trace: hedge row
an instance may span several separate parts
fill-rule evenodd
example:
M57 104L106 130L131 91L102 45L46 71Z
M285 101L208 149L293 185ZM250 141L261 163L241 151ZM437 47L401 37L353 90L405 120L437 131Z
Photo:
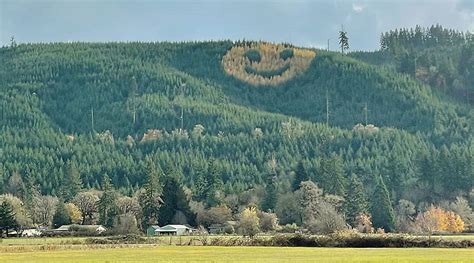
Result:
M366 248L373 248L380 247L395 248L422 247L427 248L431 247L446 248L465 248L474 247L474 240L461 240L445 239L438 237L420 237L402 234L385 234L381 235L352 233L340 233L336 234L323 236L318 236L299 234L280 234L272 236L258 236L253 238L238 236L195 236L179 243L179 245L229 246L261 246L294 247L343 247ZM134 235L127 236L118 236L102 238L90 238L85 241L86 244L156 244L160 243L160 239L152 239ZM173 244L178 244L174 241Z
M431 247L454 248L461 248L474 247L474 240L453 240L430 237L416 237L408 235L391 234L379 235L349 234L351 235L343 234L344 235L337 234L325 236L314 236L299 234L281 234L276 236L248 238L243 237L221 238L216 238L210 239L207 245L216 246L275 246L298 247L354 247L363 248L386 247L394 248L397 247L403 248L412 247Z

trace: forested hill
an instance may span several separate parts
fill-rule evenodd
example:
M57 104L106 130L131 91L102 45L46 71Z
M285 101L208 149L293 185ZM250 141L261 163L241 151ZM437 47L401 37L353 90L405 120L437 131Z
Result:
M143 183L145 176L145 159L154 160L165 176L175 174L197 199L208 191L195 184L210 170L222 183L215 188L222 193L215 203L223 202L225 196L252 191L252 202L260 202L267 185L276 183L278 193L290 192L297 163L303 164L308 178L316 182L327 192L344 196L348 189L350 175L356 175L365 183L367 196L371 194L380 175L390 192L393 204L402 198L416 202L432 202L467 195L472 190L473 170L473 113L470 105L451 102L436 92L426 83L388 67L378 67L338 53L294 47L287 44L221 41L190 43L63 43L14 45L0 49L0 96L1 118L0 151L0 192L26 192L24 185L38 185L42 193L57 195L70 173L77 169L85 188L100 188L100 179L105 173L110 176L115 187L125 194L133 194Z

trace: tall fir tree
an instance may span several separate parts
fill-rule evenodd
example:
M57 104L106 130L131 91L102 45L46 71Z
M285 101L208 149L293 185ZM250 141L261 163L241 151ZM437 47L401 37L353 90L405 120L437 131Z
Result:
M195 180L193 192L194 199L197 201L201 201L205 200L208 190L208 188L209 182L205 165L201 164L195 164L194 167Z
M118 213L118 209L116 203L117 195L114 190L110 177L105 173L102 179L102 190L103 192L98 201L97 204L99 215L99 223L108 227L112 227L114 218Z
M368 204L367 199L362 182L361 182L356 174L352 174L350 184L345 199L344 210L346 218L349 224L354 227L356 224L356 219L359 214L368 212Z
M186 218L187 223L193 225L195 224L195 215L191 210L185 193L181 185L175 175L168 175L164 177L164 184L162 197L163 201L163 204L160 208L158 221L159 225L164 225L176 223L183 223L181 222L174 222L173 220L178 213L182 213Z
M15 229L19 226L15 218L15 214L13 210L13 207L7 201L3 201L0 205L0 238L3 237L3 231L5 231L8 237L8 231L11 229Z
M339 32L339 44L341 48L341 53L344 54L345 52L345 50L349 49L349 40L347 34L346 30L345 32L343 26L341 26L341 30Z
M310 180L309 179L309 176L304 165L303 161L299 161L297 165L295 173L295 177L293 181L292 187L293 191L299 190L301 182Z
M324 157L321 159L320 168L320 172L322 183L323 189L328 193L337 195L344 196L346 191L346 179L344 175L345 174L342 159L337 155L332 155L330 158Z
M221 196L223 188L223 184L221 172L217 166L216 161L211 158L208 163L207 168L207 172L202 166L198 166L196 170L197 177L195 187L196 196L196 200L201 201L205 203L207 207L217 206L221 201Z
M436 202L438 200L440 193L440 184L441 186L440 177L440 169L438 169L438 165L437 161L438 157L436 150L432 149L431 151L427 151L420 154L417 167L418 176L421 182L422 182L427 186L425 190L425 194L427 199L427 202L432 203Z
M266 177L265 188L265 194L264 198L262 202L261 209L264 211L273 211L276 205L277 201L277 187L276 183L277 177L276 173L274 170L268 172Z
M208 184L208 190L209 188L206 198L206 204L210 207L218 205L221 203L223 186L222 175L220 170L215 160L210 158L208 166L208 173L207 173L209 177Z
M375 191L372 197L371 202L371 209L372 220L374 227L381 228L388 232L394 231L395 221L394 212L388 190L381 176L377 176L376 181Z
M146 182L143 187L142 193L140 195L139 201L142 208L142 229L146 229L148 226L156 224L158 223L159 210L163 202L161 197L162 191L162 187L159 181L159 174L157 169L154 163L151 159L147 159L146 178L147 176Z
M71 201L81 190L83 187L82 181L80 175L80 173L75 162L71 161L67 164L67 168L61 189L61 197L67 202Z
M59 200L54 214L53 217L52 223L55 228L65 225L71 224L71 220L70 216L67 211L65 204L63 200Z

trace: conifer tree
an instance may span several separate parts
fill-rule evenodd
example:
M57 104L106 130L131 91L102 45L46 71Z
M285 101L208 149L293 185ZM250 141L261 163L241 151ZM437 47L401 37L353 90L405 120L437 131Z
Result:
M304 165L303 161L299 161L297 165L295 173L295 177L293 181L292 187L293 191L299 190L301 182L310 180L309 179L309 176L304 166Z
M204 165L199 164L194 168L195 172L195 181L196 179L194 186L194 197L196 201L201 201L205 200L208 190L208 186L209 184L208 179L207 172L204 166Z
M38 192L36 185L35 187L34 179L29 170L25 174L25 190L22 196L21 197L22 200L28 208L31 208L31 206L33 202L34 195L39 194L39 190Z
M341 27L341 31L339 33L339 42L341 49L341 53L344 54L345 52L345 50L349 49L349 45L347 33L344 29L345 28Z
M181 185L175 176L171 176L167 175L169 176L165 176L164 180L163 195L162 193L163 204L160 208L159 213L159 220L158 218L159 225L165 225L173 223L173 219L178 212L182 213L186 216L187 224L194 224L195 216L192 212L189 206L188 200L186 199L186 195Z
M202 167L198 167L196 173L197 173L197 177L195 186L196 198L199 201L204 201L207 207L211 207L219 204L221 200L219 195L223 189L223 185L221 173L219 169L216 164L215 160L211 158L208 163L207 171Z
M345 196L346 186L346 179L344 175L344 170L343 163L341 157L334 155L328 158L326 157L321 158L320 171L322 179L322 185L324 190L329 193L341 196Z
M356 224L356 218L362 213L368 213L368 206L367 199L362 182L361 182L356 174L352 174L350 183L345 200L345 204L344 208L346 217L348 223L354 227Z
M81 190L83 186L79 171L75 163L71 161L68 163L68 167L65 176L63 184L61 188L61 197L67 202L71 201Z
M71 224L71 219L68 213L65 205L63 201L64 200L59 200L58 204L57 205L55 213L53 216L53 222L52 220L53 225L55 228L59 227L63 225Z
M146 174L147 180L143 187L142 192L139 199L140 204L142 208L142 228L145 229L149 226L157 223L158 221L159 211L160 207L163 202L161 198L162 190L159 180L159 175L156 167L152 160L148 158L147 163L147 169Z
M15 214L13 210L13 207L7 201L3 201L0 205L0 237L4 236L3 235L3 233L4 229L8 237L8 230L11 229L15 229L19 226L15 218Z
M381 228L389 232L394 230L395 220L394 213L389 193L385 184L381 176L376 177L376 184L375 191L372 197L371 202L371 208L372 220L374 227Z
M117 213L118 208L116 206L116 202L117 196L113 188L113 186L109 177L107 174L104 174L102 181L102 188L103 192L97 203L98 210L99 214L99 223L109 227L113 226L113 220Z
M266 179L265 190L265 194L261 207L262 207L262 211L272 211L275 207L277 202L277 198L276 175L273 170L272 172L267 173Z
M210 159L208 166L208 174L209 178L208 183L208 189L209 189L207 194L206 201L207 205L211 207L220 204L221 200L220 196L223 189L223 184L222 179L221 172L217 166L215 161L214 159Z

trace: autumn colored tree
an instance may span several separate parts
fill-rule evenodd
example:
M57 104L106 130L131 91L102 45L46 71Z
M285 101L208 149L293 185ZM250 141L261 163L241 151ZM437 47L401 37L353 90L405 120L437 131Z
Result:
M371 216L369 214L365 213L360 213L356 218L356 228L359 232L364 233L373 233L374 231L372 224Z
M446 211L441 208L432 205L428 210L423 213L418 214L416 219L415 224L419 231L431 234L435 232L441 231L454 232L452 233L460 232L464 230L464 223L460 217L460 216L450 211Z
M65 205L65 209L67 213L69 216L71 223L75 224L79 224L80 223L82 218L82 214L78 207L73 203L66 203Z
M446 231L454 233L462 232L464 229L465 224L464 223L460 216L450 211L446 211L445 213L446 227Z
M256 207L249 207L242 211L242 212L239 218L239 228L241 233L245 236L254 237L260 230L260 225Z

